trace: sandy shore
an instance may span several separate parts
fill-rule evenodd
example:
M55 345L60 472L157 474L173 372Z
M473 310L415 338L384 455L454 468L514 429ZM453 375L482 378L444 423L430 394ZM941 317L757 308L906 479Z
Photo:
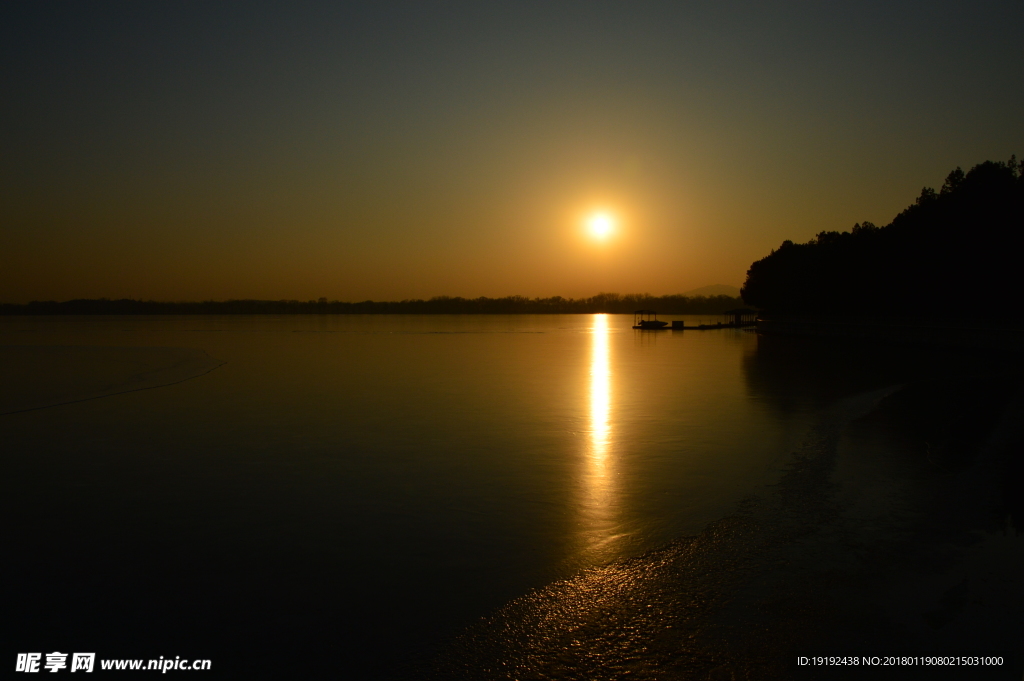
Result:
M657 679L1020 678L1024 667L1024 537L1016 498L1020 445L1024 440L1024 398L1006 381L971 380L892 387L844 399L825 412L779 483L743 501L735 514L714 523L701 533L640 557L588 571L522 597L467 632L439 658L432 679ZM799 666L798 656L1003 656L1002 667L916 667L891 668Z

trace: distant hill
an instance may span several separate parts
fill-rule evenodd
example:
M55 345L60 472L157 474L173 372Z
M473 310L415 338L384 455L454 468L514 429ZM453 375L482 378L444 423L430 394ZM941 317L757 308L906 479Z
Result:
M719 296L740 297L740 288L733 286L717 284L702 287L684 292L681 295L689 297L702 296L708 297L715 296Z

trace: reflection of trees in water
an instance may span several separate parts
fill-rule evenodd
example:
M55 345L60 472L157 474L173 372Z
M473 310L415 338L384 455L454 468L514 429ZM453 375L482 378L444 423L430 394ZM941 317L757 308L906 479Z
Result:
M1024 375L1024 361L1007 355L906 345L867 344L837 339L759 335L756 351L744 357L742 368L749 392L782 416L823 406L836 399L894 384L905 384L904 388L884 398L867 420L880 427L931 472L946 475L956 475L972 467L985 447L989 447L993 466L1000 471L1001 500L993 510L1020 531L1024 530L1024 410L1018 405L1015 417L1012 401L1021 399L1019 386ZM1002 428L998 437L990 440L996 428Z
M867 344L838 339L827 339L793 336L773 336L758 334L757 350L743 359L743 374L750 393L785 415L801 409L818 407L841 397L906 381L933 370L941 360L937 351L897 345Z

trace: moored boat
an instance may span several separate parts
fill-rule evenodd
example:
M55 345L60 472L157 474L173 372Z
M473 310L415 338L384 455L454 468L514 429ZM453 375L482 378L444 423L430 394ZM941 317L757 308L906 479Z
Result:
M644 330L659 330L664 329L668 326L668 322L657 320L657 313L651 310L639 310L634 313L634 324L632 328Z

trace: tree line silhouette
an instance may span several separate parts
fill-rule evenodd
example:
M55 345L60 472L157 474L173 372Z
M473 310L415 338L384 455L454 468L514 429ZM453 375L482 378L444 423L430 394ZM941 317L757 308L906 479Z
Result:
M1024 165L1013 157L1007 162L985 161L965 173L958 167L950 172L939 192L925 186L917 200L882 228L868 222L858 223L848 232L824 231L803 245L786 240L780 247L751 265L741 292L743 300L770 316L836 316L930 318L973 312L1010 323L1022 295L1021 260L1016 241L1024 231Z
M242 300L187 302L167 302L134 300L80 299L61 302L51 301L34 301L27 304L0 304L0 314L11 315L126 315L263 314L560 314L583 313L631 313L638 309L653 309L666 314L719 314L742 305L739 297L665 295L600 293L593 297L576 299L557 296L548 298L531 298L520 296L497 298L468 298L441 296L425 300L418 299L387 302L373 301L351 302L329 301L325 298L307 301L289 300Z

